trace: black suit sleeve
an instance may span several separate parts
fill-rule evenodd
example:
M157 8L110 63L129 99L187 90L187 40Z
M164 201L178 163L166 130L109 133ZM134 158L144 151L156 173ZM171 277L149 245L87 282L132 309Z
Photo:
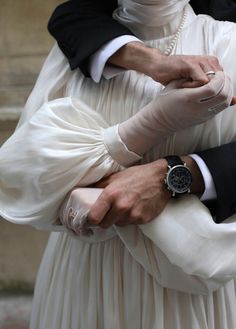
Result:
M68 58L72 70L79 67L87 77L89 76L88 67L88 63L89 57L105 43L121 35L132 35L132 32L120 24L112 18L112 12L117 6L117 0L70 0L58 6L53 13L49 21L48 27L49 31L57 41L60 48ZM223 0L192 0L191 3L196 13L203 13L211 15L217 19L236 21L236 5L235 0L231 0L227 1Z
M130 31L112 18L112 13L117 5L117 1L111 0L70 0L58 6L53 13L49 21L48 26L49 31L57 41L60 48L68 58L72 70L79 67L87 77L89 76L88 67L88 58L105 43L121 35L133 35Z
M236 1L234 0L191 0L191 4L194 10L197 14L205 14L209 15L218 20L224 20L229 21L236 22Z
M197 153L205 162L211 173L215 184L217 196L214 206L214 212L217 224L219 223L236 212L236 141L225 145Z

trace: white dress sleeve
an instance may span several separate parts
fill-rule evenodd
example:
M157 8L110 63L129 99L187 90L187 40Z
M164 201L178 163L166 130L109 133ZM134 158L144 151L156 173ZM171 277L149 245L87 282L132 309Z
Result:
M63 228L56 225L59 207L68 192L75 186L87 186L98 181L105 176L120 170L125 166L141 158L126 148L117 138L116 129L107 129L108 125L99 114L80 101L69 98L63 98L46 103L27 121L20 126L12 136L2 147L0 151L0 215L10 221L21 224L30 224L37 228L57 231ZM110 145L113 137L113 149Z
M193 195L187 195L179 200L172 199L162 213L153 221L146 225L139 226L143 233L157 245L167 257L171 263L179 267L187 274L196 276L208 282L214 283L208 289L216 288L215 283L222 284L235 277L236 273L236 257L235 253L236 243L236 214L221 224L216 224L213 220L209 210L202 204L198 198Z
M64 227L58 224L58 211L66 195L76 186L84 187L99 180L106 175L122 169L127 162L137 160L136 155L126 149L119 140L116 127L108 129L108 125L99 114L89 108L82 102L68 98L62 98L45 104L27 121L20 126L13 135L2 147L0 153L1 157L0 168L0 215L10 221L19 224L28 224L40 229L55 231L68 231ZM163 286L191 293L207 293L210 287L218 288L219 282L214 279L204 280L194 276L194 270L191 274L185 273L188 257L186 257L180 268L181 251L186 249L187 240L181 247L179 251L171 249L179 235L172 235L173 230L168 229L171 220L175 229L175 218L169 217L165 222L168 227L158 229L158 223L164 223L159 217L148 226L130 226L125 229L114 227L115 232L121 239L136 260ZM110 238L114 233L109 232L96 237L88 238L90 243L100 239ZM162 247L160 236L165 237L169 234L166 244ZM177 252L177 257L173 256L170 251ZM175 265L171 259L174 258Z
M228 281L235 277L236 271L236 257L234 251L236 247L236 227L235 218L231 218L231 223L217 224L213 221L208 209L194 196L189 195L178 199L172 199L168 204L162 213L148 224L142 225L131 225L124 227L113 226L113 229L137 262L164 287L195 294L206 294L218 288ZM102 189L88 188L76 188L68 197L64 204L64 210L71 209L76 215L77 224L83 221L86 229L86 217L89 210L102 191ZM84 240L89 243L93 243L107 239L99 227L91 227L92 235L81 236L83 230L77 233L80 239Z

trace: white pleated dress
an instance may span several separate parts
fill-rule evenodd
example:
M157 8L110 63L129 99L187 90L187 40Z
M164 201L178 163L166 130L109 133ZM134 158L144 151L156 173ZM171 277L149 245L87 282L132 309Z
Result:
M67 232L55 232L51 234L40 268L36 284L30 329L236 329L236 297L235 293L236 259L236 216L232 217L222 224L215 224L207 208L194 196L189 195L177 200L171 200L160 216L147 225L119 228L115 226L105 232L101 231L90 237L73 237ZM127 71L110 80L103 80L98 85L77 71L71 72L66 60L56 45L47 59L35 88L29 100L19 126L14 134L0 149L0 214L10 221L22 224L28 223L40 229L60 230L56 223L58 209L66 194L75 185L86 186L117 170L121 170L126 163L118 163L106 148L103 133L105 128L127 119L158 95L162 87L150 78L133 71ZM189 6L187 19L174 53L216 55L233 82L236 94L236 27L233 23L217 22L206 16L196 17ZM142 162L146 163L168 154L186 154L236 140L236 116L235 107L231 107L204 124L174 135L144 156ZM163 39L147 41L150 46L164 49L171 41L171 36Z

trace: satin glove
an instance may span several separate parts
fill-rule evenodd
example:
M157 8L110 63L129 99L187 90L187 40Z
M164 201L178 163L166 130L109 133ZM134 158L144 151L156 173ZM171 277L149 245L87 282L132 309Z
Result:
M133 152L140 155L144 153L153 146L163 141L165 138L173 133L201 123L210 119L218 113L230 106L233 96L233 88L229 77L222 72L217 72L207 85L196 88L180 88L184 80L177 80L170 83L161 93L161 94L131 118L124 122L119 124L118 131L121 139L128 149Z
M59 217L61 224L67 228L70 232L77 236L88 236L93 235L95 231L103 230L99 226L95 225L92 225L87 222L87 215L91 207L95 202L103 189L95 188L74 188L67 196L63 202L60 208L59 213Z

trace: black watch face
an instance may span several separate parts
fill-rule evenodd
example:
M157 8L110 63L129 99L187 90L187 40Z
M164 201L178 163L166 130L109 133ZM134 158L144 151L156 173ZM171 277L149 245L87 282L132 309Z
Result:
M192 181L192 177L191 173L189 169L183 165L178 165L172 168L171 168L167 175L167 184L171 190L175 192L176 193L186 193L189 189L191 185Z

